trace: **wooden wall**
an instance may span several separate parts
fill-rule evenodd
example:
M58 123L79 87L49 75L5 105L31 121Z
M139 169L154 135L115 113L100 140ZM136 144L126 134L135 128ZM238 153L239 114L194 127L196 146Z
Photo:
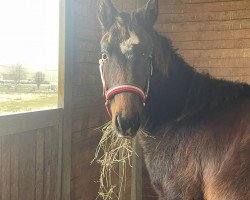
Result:
M220 78L236 81L250 82L250 0L159 0L160 4L160 15L156 26L155 26L158 31L167 36L173 41L173 45L177 48L180 53L190 64L195 66L198 70L203 71Z
M61 127L61 122L62 114L61 110L53 110L49 111L45 111L5 116L0 117L0 187L0 200L60 200L61 176L61 140L60 140L62 128ZM40 125L36 126L38 122Z
M73 3L73 29L74 27L73 36L73 85L72 100L73 104L72 113L72 137L71 144L72 148L71 153L71 195L70 199L75 200L80 200L95 199L98 191L98 184L94 181L97 181L99 176L99 169L97 165L90 165L91 160L93 159L95 150L101 134L93 130L97 127L103 124L106 118L103 104L104 100L102 94L101 84L98 71L98 56L100 32L98 25L96 11L96 0L76 0L71 2Z
M212 74L220 78L225 78L231 80L250 82L250 0L159 0L160 4L160 15L157 23L155 27L158 31L172 39L174 45L187 61L198 69ZM94 164L90 166L97 144L101 134L94 129L108 120L107 114L103 105L104 102L98 68L98 58L100 31L97 20L96 9L96 0L73 0L73 54L73 84L72 99L73 103L72 114L73 118L72 123L72 138L71 143L72 147L71 158L71 200L86 200L95 199L98 191L98 184L94 181L98 180L99 174L99 170L98 166ZM143 185L142 200L151 200L156 199L151 187L144 167L143 180ZM135 1L129 0L113 0L118 6L129 10L135 8L138 3L146 0ZM127 200L131 199L129 195L125 199Z
M56 199L57 191L56 193L57 182L58 142L58 126L35 130L15 135L9 135L0 137L0 175L1 179L0 190L0 200L49 200Z

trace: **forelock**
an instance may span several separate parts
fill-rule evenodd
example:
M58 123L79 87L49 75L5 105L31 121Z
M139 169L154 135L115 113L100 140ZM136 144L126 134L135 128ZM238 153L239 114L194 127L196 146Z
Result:
M136 45L140 43L139 37L132 27L134 27L132 14L131 15L127 13L120 13L116 18L115 22L108 32L103 36L102 41L104 41L110 43L117 43L122 53L122 54L127 55L132 53L134 45Z
M120 49L123 54L126 54L132 51L135 44L136 45L140 43L138 42L140 42L138 37L136 33L134 32L129 32L129 38L126 40L121 42L120 45Z

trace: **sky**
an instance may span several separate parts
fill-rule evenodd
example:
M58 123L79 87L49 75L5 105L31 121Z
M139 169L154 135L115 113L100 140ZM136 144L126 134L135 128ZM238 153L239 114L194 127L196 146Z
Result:
M8 66L14 64L21 64L26 67L34 69L34 70L49 69L49 70L58 68L58 51L59 29L59 0L0 0L0 65Z

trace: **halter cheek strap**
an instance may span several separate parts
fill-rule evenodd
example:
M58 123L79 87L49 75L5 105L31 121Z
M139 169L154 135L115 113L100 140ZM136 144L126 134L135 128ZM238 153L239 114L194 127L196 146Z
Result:
M110 117L112 117L112 114L110 108L110 99L111 99L116 95L120 93L127 92L138 94L140 96L144 106L145 106L149 90L150 85L150 81L153 71L152 61L152 57L150 57L150 76L148 79L147 84L146 91L144 91L138 86L134 84L129 83L121 83L112 87L108 89L104 67L105 61L104 59L100 59L99 62L99 68L101 76L101 78L103 86L103 93L106 99L105 105L106 107L106 109Z

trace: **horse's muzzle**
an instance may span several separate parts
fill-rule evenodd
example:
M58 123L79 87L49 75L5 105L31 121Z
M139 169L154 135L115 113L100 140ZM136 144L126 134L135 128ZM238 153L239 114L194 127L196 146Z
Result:
M139 113L136 114L133 118L127 119L122 117L120 113L117 113L115 117L115 126L118 133L120 135L124 137L134 137L136 134L140 126Z

